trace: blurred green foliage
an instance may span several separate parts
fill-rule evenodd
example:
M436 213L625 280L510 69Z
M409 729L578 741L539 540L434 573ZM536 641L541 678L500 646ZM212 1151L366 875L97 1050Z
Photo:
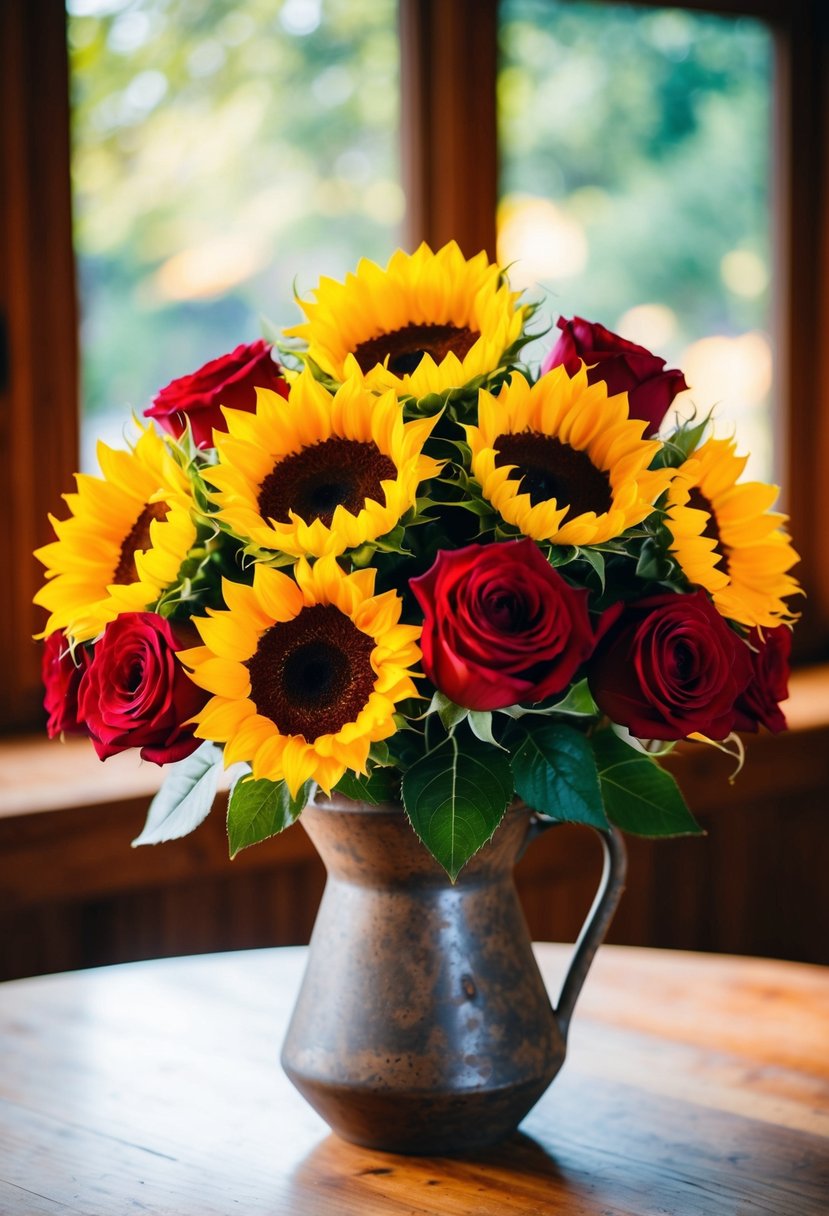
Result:
M240 343L260 336L260 313L281 325L301 320L292 292L308 293L321 273L340 276L362 255L385 261L398 242L403 203L398 164L398 50L395 0L68 0L72 82L75 228L82 298L83 397L92 430L101 430L101 410L121 417L129 406L141 411L159 387Z
M767 328L768 294L762 289L749 296L729 290L721 278L721 259L735 249L752 252L766 268L770 262L770 123L772 63L772 33L759 22L666 9L552 0L502 0L499 104L503 194L529 194L554 200L584 231L588 249L586 264L570 282L551 282L550 312L580 313L613 327L622 313L643 302L660 302L675 311L679 324L670 350L659 352L676 357L684 344L703 335Z
M159 387L261 332L261 313L280 326L300 320L292 291L307 294L322 273L339 278L363 256L384 262L399 241L404 202L399 176L398 51L396 0L68 0L73 103L75 225L82 300L83 393L87 434L116 435L131 406L140 413ZM678 363L688 344L704 336L769 329L771 34L757 21L581 0L501 0L499 118L503 197L529 195L551 201L565 224L560 240L575 232L579 247L566 272L541 274L549 317L579 313L615 328L636 305L658 305L671 321L657 352ZM757 393L731 412L751 415L750 446L769 449L768 400ZM755 268L754 286L722 270L735 251Z

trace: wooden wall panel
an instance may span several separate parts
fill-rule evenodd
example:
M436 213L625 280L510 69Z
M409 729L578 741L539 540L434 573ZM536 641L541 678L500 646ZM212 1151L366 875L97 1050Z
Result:
M300 825L228 861L222 804L194 834L178 842L134 850L128 846L143 824L147 799L138 796L123 802L0 816L0 979L150 957L306 942L324 884L324 870ZM733 786L728 785L729 760L712 750L693 748L672 761L677 777L708 836L658 842L628 838L630 869L628 887L609 936L615 943L751 954L829 963L829 826L829 727L817 726L750 740L747 766ZM519 888L534 938L573 941L591 901L600 868L600 850L590 830L565 825L552 828L532 845L518 867Z

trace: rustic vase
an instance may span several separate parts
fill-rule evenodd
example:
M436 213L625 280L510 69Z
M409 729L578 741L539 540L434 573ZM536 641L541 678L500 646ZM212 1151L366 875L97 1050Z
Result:
M282 1064L291 1081L336 1133L347 1140L381 1150L415 1154L454 1154L486 1147L514 1131L551 1082L564 1061L569 1022L590 963L607 930L624 886L625 850L617 831L600 832L605 862L599 889L578 941L555 1008L551 1005L535 960L513 879L513 868L529 839L541 829L537 817L521 803L512 807L490 842L465 866L454 885L416 837L399 805L367 806L336 797L309 805L301 820L326 865L328 880L312 937L306 971L283 1048Z

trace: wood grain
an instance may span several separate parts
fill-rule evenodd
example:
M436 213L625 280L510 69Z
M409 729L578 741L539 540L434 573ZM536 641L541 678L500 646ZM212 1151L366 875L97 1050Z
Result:
M797 964L606 947L599 953L574 1020L568 1062L516 1136L494 1152L457 1161L378 1154L337 1141L289 1085L278 1066L278 1050L302 971L304 950L260 951L146 963L0 985L0 1210L9 1216L67 1213L107 1216L146 1211L156 1216L219 1216L235 1210L250 1216L529 1216L824 1216L829 1188L829 1054L826 1036L829 970ZM567 948L545 945L537 953L552 994L565 967Z
M42 580L42 569L31 555L34 548L53 539L46 511L63 513L60 493L72 489L72 472L77 468L78 396L77 316L70 202L69 109L65 5L58 0L6 0L0 6L0 328L6 347L0 356L0 414L0 501L7 524L3 538L4 576L0 582L0 732L30 728L43 721L39 647L30 638L44 626L44 613L30 602Z

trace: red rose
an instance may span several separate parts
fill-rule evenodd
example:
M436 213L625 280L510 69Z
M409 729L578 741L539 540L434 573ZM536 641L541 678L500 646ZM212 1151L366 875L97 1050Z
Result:
M288 386L281 373L280 365L271 358L271 346L262 340L246 345L239 345L234 351L208 363L196 372L173 381L157 394L151 407L144 411L145 416L153 418L167 431L178 439L182 435L189 420L196 445L200 448L213 446L212 430L226 432L227 428L220 405L251 412L256 408L256 388L270 389L287 398Z
M644 739L678 740L696 731L714 739L724 739L735 727L735 704L748 685L752 672L748 648L718 613L703 590L688 594L664 593L627 605L618 621L601 642L588 667L589 686L596 703L614 722L626 726L634 736Z
M610 395L627 392L630 418L648 421L646 436L656 433L675 396L688 388L682 372L678 370L665 370L665 360L655 356L643 347L628 341L597 323L588 322L578 317L568 320L560 316L557 323L563 333L542 365L542 374L563 363L569 376L574 376L582 360L588 367L588 383L593 384L601 380L605 382Z
M100 759L131 748L140 748L141 757L160 765L185 758L200 745L187 721L205 704L208 695L193 683L174 655L185 643L168 621L151 612L123 613L109 624L94 648L92 659L81 683L79 705Z
M45 642L42 660L42 677L45 690L44 707L47 713L47 732L50 739L64 733L87 733L85 725L78 717L78 691L88 660L87 651L81 646L77 647L73 658L65 635L58 631L49 635Z
M780 625L771 630L763 630L762 638L758 629L753 629L749 635L749 653L753 669L753 677L745 691L736 703L736 730L757 732L761 724L774 733L779 733L787 728L786 719L778 703L788 698L788 680L790 673L791 631L786 625Z
M455 551L441 550L430 570L410 583L425 616L421 645L425 672L437 689L461 706L475 710L494 710L524 701L537 702L564 690L581 664L592 654L598 637L587 610L588 591L574 589L549 565L534 542L526 539L483 546L474 545Z

